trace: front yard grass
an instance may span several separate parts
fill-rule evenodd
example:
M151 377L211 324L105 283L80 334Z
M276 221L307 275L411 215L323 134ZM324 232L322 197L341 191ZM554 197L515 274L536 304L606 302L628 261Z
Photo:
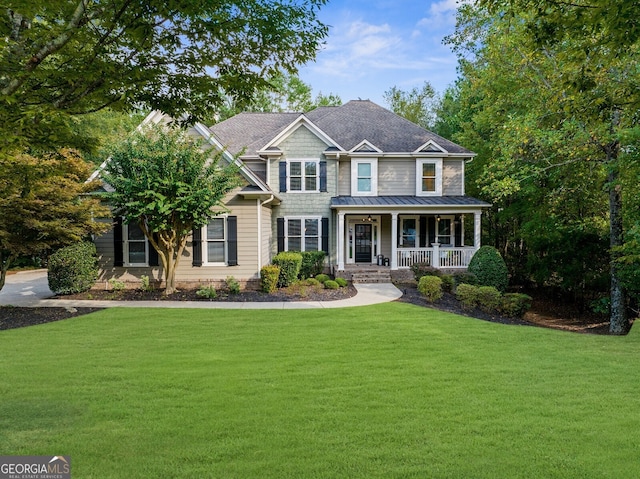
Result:
M427 478L634 478L640 476L640 367L640 333L634 329L627 337L582 335L530 327L501 325L399 303L338 310L231 310L110 309L60 322L0 332L0 448L3 455L71 455L73 478Z

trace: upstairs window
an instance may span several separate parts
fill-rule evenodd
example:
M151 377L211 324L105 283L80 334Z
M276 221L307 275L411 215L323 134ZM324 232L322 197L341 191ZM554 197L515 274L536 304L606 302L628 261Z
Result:
M321 189L319 188L320 178L320 160L289 160L282 163L281 172L286 175L286 191L291 192L317 192Z
M357 160L352 160L351 166L352 168L351 174L352 182L351 186L352 196L377 196L377 159L359 159Z
M418 159L416 165L416 196L442 196L442 159Z

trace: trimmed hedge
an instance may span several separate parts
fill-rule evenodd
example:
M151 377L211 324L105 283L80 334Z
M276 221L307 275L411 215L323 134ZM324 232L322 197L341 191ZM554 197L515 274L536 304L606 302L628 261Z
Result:
M335 282L341 287L346 287L348 284L347 280L341 277L337 277L336 279L335 277Z
M478 291L477 293L478 287L464 283L457 285L456 292L456 297L461 304L464 309L473 309L477 307L478 301Z
M495 287L491 286L481 286L477 288L477 292L476 296L478 305L483 311L491 313L492 312L496 312L500 309L502 301L502 294Z
M442 287L442 279L436 276L425 275L419 280L417 289L426 299L427 301L432 302L436 301L442 298L443 294Z
M73 294L88 291L93 285L98 277L98 263L95 245L90 242L81 242L60 249L50 256L48 266L48 283L50 290L57 294Z
M272 293L277 290L278 280L280 273L280 267L275 265L268 265L261 268L260 272L261 282L261 291L268 293Z
M520 293L507 293L502 296L501 311L508 316L521 318L531 308L532 302L532 298L526 294Z
M427 275L432 276L441 276L441 271L433 267L427 263L415 263L411 265L411 269L415 276L415 280L419 282L422 277Z
M322 273L324 266L324 260L326 255L324 251L308 251L300 253L302 256L302 261L299 275L300 279L304 279L314 277Z
M471 260L468 267L468 271L476 276L480 285L487 286L493 286L501 292L505 291L508 285L508 270L505 262L496 248L489 246L482 246L474 255Z
M340 286L339 285L336 281L332 280L328 280L324 282L324 285L325 289L339 289Z
M489 286L476 286L462 283L456 288L456 297L460 302L463 308L470 309L479 308L488 313L501 313L511 317L522 317L531 306L532 302L532 298L526 294L518 293L511 293L501 294L495 287Z
M323 283L330 279L330 277L326 274L318 274L315 278L318 282Z
M302 261L302 254L295 252L281 252L274 257L272 261L273 264L280 267L280 272L278 280L278 287L287 287L294 283L298 278Z

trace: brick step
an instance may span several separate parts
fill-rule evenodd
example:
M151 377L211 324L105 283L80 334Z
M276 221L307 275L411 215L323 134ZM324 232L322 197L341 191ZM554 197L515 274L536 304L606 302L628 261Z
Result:
M391 274L387 271L361 271L359 272L354 272L351 279L352 283L391 283Z

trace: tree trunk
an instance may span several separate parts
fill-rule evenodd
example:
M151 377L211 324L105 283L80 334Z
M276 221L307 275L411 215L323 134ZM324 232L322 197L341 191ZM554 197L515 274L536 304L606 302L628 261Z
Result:
M611 285L610 294L611 308L609 333L616 335L622 335L627 333L629 329L629 323L626 312L626 293L618 276L618 269L615 261L616 257L615 248L623 245L623 224L622 211L621 188L619 184L619 175L617 161L617 153L619 148L617 144L608 150L607 157L607 164L609 168L608 178L610 225L610 255L611 259L610 263Z

